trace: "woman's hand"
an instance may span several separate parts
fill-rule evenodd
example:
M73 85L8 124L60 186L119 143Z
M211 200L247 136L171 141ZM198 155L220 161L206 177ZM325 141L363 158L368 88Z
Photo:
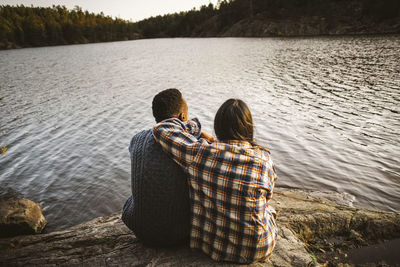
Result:
M200 135L200 138L204 138L205 139L211 143L215 142L216 140L212 135L204 131L202 131Z

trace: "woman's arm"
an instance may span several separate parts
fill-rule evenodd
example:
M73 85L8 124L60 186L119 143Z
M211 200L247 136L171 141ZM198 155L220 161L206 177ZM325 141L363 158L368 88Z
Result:
M185 169L190 165L202 144L208 144L204 139L199 139L201 131L201 126L199 121L195 119L184 122L176 118L172 118L164 121L156 125L153 129L153 136L155 141L159 143L164 151L171 155L174 161Z

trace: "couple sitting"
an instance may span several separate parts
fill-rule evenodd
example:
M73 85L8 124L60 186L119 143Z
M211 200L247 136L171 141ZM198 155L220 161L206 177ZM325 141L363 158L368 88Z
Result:
M151 130L141 132L133 137L129 149L131 157L132 179L132 195L124 205L122 219L141 241L147 245L166 246L182 244L190 239L190 247L200 249L214 260L244 263L266 260L271 254L277 240L277 228L275 220L275 211L267 204L271 198L276 178L274 167L268 150L256 144L253 139L253 123L250 111L243 101L236 99L229 99L219 108L214 121L214 128L218 141L209 134L201 130L200 122L196 119L188 120L188 107L178 89L167 89L156 95L152 104L153 114L158 124Z

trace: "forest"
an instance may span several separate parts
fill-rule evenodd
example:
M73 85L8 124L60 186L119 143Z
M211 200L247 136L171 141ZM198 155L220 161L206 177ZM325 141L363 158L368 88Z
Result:
M280 36L318 35L366 33L367 34L400 33L400 0L394 0L223 0L219 0L217 6L210 5L202 7L198 10L194 9L190 11L148 18L137 23L139 31L142 37L203 37L226 36L239 37L243 36L250 37ZM276 25L277 28L271 27Z
M216 6L212 4L204 5L199 8L183 12L152 17L136 22L132 22L99 14L90 13L77 6L70 10L63 6L54 6L50 8L17 6L0 6L0 49L10 48L100 42L128 40L144 38L181 37L198 37L243 36L247 37L317 35L354 34L371 34L400 33L400 1L396 0L219 0Z
M80 7L76 7L72 10L68 10L65 6L54 6L50 8L17 6L10 6L0 6L0 48L32 47L41 46L73 44L127 40L138 38L138 31L136 25L130 22L116 18L114 19L103 14L96 14L83 11Z

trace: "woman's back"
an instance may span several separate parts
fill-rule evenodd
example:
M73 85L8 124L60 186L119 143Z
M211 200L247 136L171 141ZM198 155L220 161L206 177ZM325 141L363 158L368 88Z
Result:
M277 232L273 211L267 204L271 197L276 177L271 158L268 152L252 145L246 141L215 142L210 145L206 140L194 138L196 132L200 131L200 126L197 120L192 120L187 125L176 119L165 121L154 128L153 133L155 138L172 157L189 175L190 193L192 215L190 247L201 249L215 260L222 261L222 260L246 263L265 259L269 257L275 245Z
M190 177L191 195L193 211L191 237L191 246L202 249L216 260L226 260L245 263L265 258L272 252L277 235L275 222L272 212L269 208L267 202L272 196L272 192L276 175L273 171L272 161L267 153L258 149L253 149L252 145L244 141L229 141L228 144L217 142L203 148L195 158L193 163L189 168Z

